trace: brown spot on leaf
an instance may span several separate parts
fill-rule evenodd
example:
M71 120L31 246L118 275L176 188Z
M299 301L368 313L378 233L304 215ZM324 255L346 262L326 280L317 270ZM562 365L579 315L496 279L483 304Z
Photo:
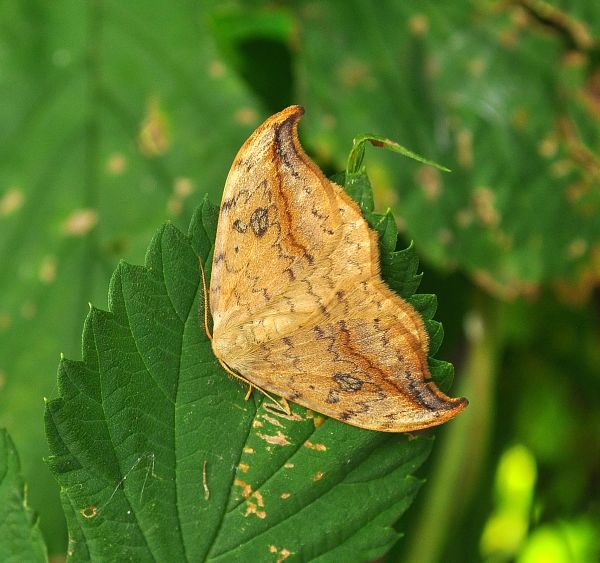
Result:
M127 166L127 161L124 155L120 153L112 153L109 157L106 163L106 169L109 174L114 176L118 176L122 174L125 170Z
M313 421L316 428L319 428L326 420L326 418L320 415L316 415L318 416L315 416Z
M323 444L317 444L310 442L312 441L307 440L304 444L305 447L318 451L326 451L327 447Z
M263 519L266 517L266 513L264 510L260 510L257 506L257 505L252 502L248 501L246 508L246 511L244 515L247 516L253 514L257 516L258 518Z
M91 519L95 517L96 516L98 511L96 505L92 505L82 509L79 511L82 516L87 519Z
M275 426L283 428L284 427L282 423L280 422L275 418L266 414L262 414L262 418L271 424Z
M324 472L319 471L313 476L313 480L316 481L318 481L322 479L324 475Z
M266 434L257 434L259 438L263 439L265 441L270 444L284 446L290 445L290 443L286 436L279 430L275 436Z
M241 493L243 498L247 499L250 497L252 493L252 489L250 485L244 481L239 479L235 479L234 484L236 486L238 486L242 488L242 489Z
M64 232L68 235L77 236L84 236L94 228L98 222L98 213L92 209L80 209L73 212L65 221L63 227Z
M6 216L11 214L23 206L24 199L23 191L17 188L12 188L7 191L0 199L0 216Z

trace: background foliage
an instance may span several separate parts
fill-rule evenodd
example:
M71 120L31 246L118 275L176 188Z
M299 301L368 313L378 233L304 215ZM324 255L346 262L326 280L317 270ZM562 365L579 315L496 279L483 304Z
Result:
M447 175L375 150L368 153L377 209L393 208L407 242L413 238L426 273L421 290L437 293L446 339L438 356L455 361L459 394L468 396L472 405L458 420L439 431L434 453L421 473L430 480L402 522L407 536L390 555L391 560L426 561L474 559L536 561L591 561L598 555L600 526L600 359L597 282L600 271L599 216L600 6L587 0L414 2L183 2L168 8L161 1L4 1L0 23L0 424L8 429L19 451L31 505L38 512L50 553L64 553L65 533L56 485L44 463L43 397L56 395L56 365L59 354L79 358L81 328L90 302L105 308L108 279L120 257L139 264L152 233L168 217L184 229L204 191L217 201L234 154L253 127L268 115L294 102L307 107L301 131L302 142L327 172L342 171L352 136L367 131L385 135L454 169Z

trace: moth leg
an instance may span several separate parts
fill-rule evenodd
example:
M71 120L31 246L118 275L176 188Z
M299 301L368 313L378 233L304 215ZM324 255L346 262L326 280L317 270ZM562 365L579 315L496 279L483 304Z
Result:
M229 374L243 382L249 385L249 389L244 400L248 400L253 390L256 389L265 395L278 409L287 414L291 416L291 411L289 405L285 399L281 397L281 403L275 399L267 392L263 389L257 386L246 379L242 376L233 371L229 366L219 358L217 358L220 364L225 371Z
M291 409L287 400L288 399L286 399L282 397L281 400L282 401L281 406L282 406L285 413L289 416L291 416Z
M204 308L204 327L208 338L212 341L213 337L209 327L208 319L209 311L209 307L208 294L204 268L202 262L199 257L199 262L201 273L203 290Z

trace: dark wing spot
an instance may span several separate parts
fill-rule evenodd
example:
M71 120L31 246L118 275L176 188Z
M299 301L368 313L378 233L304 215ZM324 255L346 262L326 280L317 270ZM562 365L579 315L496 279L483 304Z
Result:
M233 229L242 234L243 234L247 231L248 225L242 221L238 218L233 223Z
M361 390L365 382L349 374L336 372L333 376L333 379L338 385L341 390L347 392L356 392Z
M266 232L269 226L268 219L268 210L265 208L256 208L253 212L250 218L250 225L255 235L259 238L263 236Z
M331 389L328 394L328 396L326 400L326 403L330 404L334 404L340 401L339 393L335 390Z

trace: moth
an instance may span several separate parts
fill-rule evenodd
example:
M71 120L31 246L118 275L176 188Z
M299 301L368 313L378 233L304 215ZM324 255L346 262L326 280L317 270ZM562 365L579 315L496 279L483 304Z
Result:
M369 227L356 204L341 187L328 180L304 152L297 137L297 124L304 112L301 106L292 106L268 118L241 147L228 174L221 203L210 281L209 303L213 321L212 336L205 319L214 354L226 371L265 393L274 394L325 415L359 427L386 432L407 432L445 423L465 408L467 399L446 397L432 382L428 368L428 339L422 319L412 306L389 289L381 278L377 235Z

